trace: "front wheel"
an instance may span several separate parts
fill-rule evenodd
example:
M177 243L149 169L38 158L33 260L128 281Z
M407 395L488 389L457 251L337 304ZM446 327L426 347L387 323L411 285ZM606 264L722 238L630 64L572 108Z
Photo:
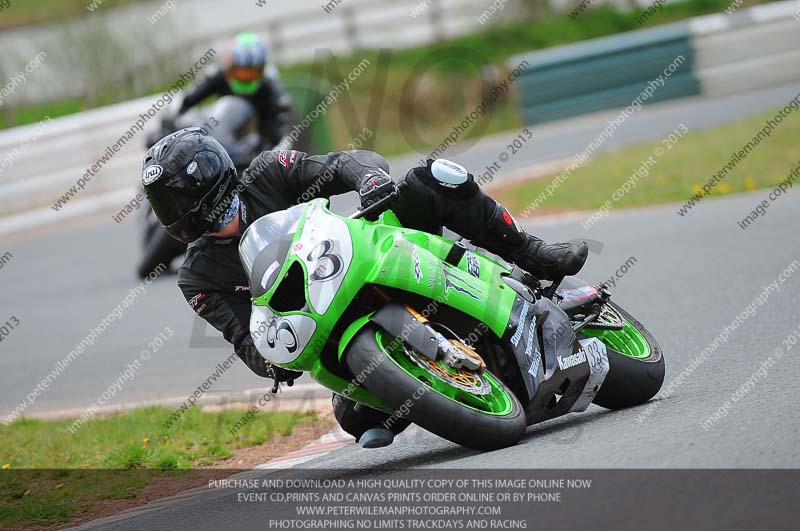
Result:
M593 402L598 405L610 409L620 409L645 403L658 393L663 383L665 372L664 356L658 343L649 331L626 311L617 305L609 303L600 318L622 324L622 330L612 330L584 328L581 332L583 336L599 338L606 346L609 362L609 371Z
M499 379L486 370L481 373L453 369L440 361L434 362L417 353L402 341L373 325L367 325L356 336L345 354L346 363L356 378L362 380L362 385L406 419L439 436L466 447L486 451L512 446L520 440L526 427L524 410L515 396Z

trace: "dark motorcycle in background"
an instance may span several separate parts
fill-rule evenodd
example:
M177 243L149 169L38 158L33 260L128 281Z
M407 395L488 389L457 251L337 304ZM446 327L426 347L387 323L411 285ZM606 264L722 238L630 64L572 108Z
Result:
M187 127L200 127L222 144L230 155L240 175L260 152L271 147L264 145L259 130L258 116L254 107L247 100L234 96L224 96L211 105L187 113L174 120L169 118L162 120L160 129L148 135L146 145L148 149L168 134ZM142 218L142 255L137 266L137 273L140 278L145 278L161 264L169 265L186 251L187 245L171 237L161 225L150 207L146 204ZM173 101L174 108L180 107L180 98Z

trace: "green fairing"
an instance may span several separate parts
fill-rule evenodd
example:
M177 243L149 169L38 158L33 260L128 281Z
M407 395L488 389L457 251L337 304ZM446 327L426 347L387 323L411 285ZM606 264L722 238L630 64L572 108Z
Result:
M508 267L477 252L466 252L455 268L444 261L454 244L451 240L420 231L404 228L394 213L388 210L374 222L344 218L329 212L327 199L318 199L307 205L295 207L304 209L293 228L294 234L287 247L288 253L273 283L263 295L253 299L254 306L266 306L276 316L300 316L314 320L313 333L298 356L288 363L277 363L283 367L311 373L312 378L333 391L380 410L391 412L391 408L360 385L359 381L351 382L331 372L322 362L321 352L331 339L331 332L337 326L356 295L367 285L382 286L420 295L432 301L426 308L413 308L425 317L435 312L436 305L450 306L483 323L498 337L502 337L509 324L513 305L517 295L503 280L503 275L510 272ZM312 237L304 241L304 231L325 233L330 224L339 224L341 231L346 231L352 241L352 257L346 270L336 277L342 285L328 292L329 307L320 315L313 306L319 303L309 296L309 270L301 254L311 261L312 250L300 242L321 244ZM268 304L295 262L302 267L305 289L306 311L279 312ZM584 335L597 337L624 355L636 358L649 356L649 345L631 323L626 323L625 329L618 331L584 329ZM332 338L338 345L336 361L344 365L343 356L356 334L370 322L372 313L358 317L347 325L340 338ZM467 407L477 407L490 414L505 414L509 405L503 401L504 392L500 390L487 400ZM399 358L402 354L389 353L385 349L386 355L410 374L416 369ZM309 213L315 210L318 217L315 224L309 225ZM314 257L316 267L320 268L320 254ZM441 395L449 396L448 389L437 389ZM479 265L479 279L468 271L475 271ZM325 281L315 280L317 289L321 283L330 286ZM340 240L347 240L345 233L341 232Z
M326 312L322 316L309 307L309 312L274 312L279 315L305 315L315 320L317 327L306 347L294 361L280 366L310 373L312 377L324 386L338 393L345 391L351 383L328 371L321 363L320 350L328 342L331 330L335 327L354 298L365 285L370 284L395 288L424 296L432 300L431 307L415 309L424 315L431 313L436 303L453 307L484 323L498 336L502 336L509 322L515 294L502 280L501 274L510 271L507 267L478 253L473 253L480 266L480 280L467 272L467 254L463 257L456 268L443 262L454 243L450 240L420 231L403 228L393 212L387 211L375 222L336 217L345 221L353 241L353 257L343 283ZM346 393L353 399L384 410L390 409L359 385ZM368 322L369 316L364 316L351 325L340 339L339 352L340 356L357 331ZM305 262L295 254L289 255L276 278L283 279L292 264L299 261L308 279ZM281 282L275 282L267 292L252 301L255 306L269 306L269 301ZM305 214L290 245L295 246L301 238L306 219ZM415 278L415 249L419 259L421 279ZM327 200L319 199L325 205L324 212L333 215L327 208ZM306 284L306 299L308 300L308 284Z

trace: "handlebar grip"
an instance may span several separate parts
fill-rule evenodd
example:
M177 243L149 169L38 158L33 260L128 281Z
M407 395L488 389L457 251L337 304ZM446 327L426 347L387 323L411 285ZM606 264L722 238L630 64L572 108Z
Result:
M364 209L360 209L348 216L348 219L359 219L374 211L388 203L399 197L401 190L407 186L407 182L403 181L398 184L395 191L373 204Z

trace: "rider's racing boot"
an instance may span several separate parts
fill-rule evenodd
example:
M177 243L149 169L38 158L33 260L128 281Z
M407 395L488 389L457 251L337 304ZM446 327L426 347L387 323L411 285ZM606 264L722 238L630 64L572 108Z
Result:
M588 255L588 246L584 241L562 242L549 244L525 232L507 210L501 205L497 203L493 214L479 235L471 240L473 244L498 255L504 259L514 263L537 278L544 280L559 280L565 276L577 274L585 263Z
M358 438L357 442L362 448L371 449L385 447L391 445L394 440L394 433L386 428L380 427L376 427L366 431Z
M341 395L334 394L332 402L334 415L337 421L343 430L354 437L359 445L363 448L380 448L392 444L396 435L400 434L404 430L411 424L407 419L390 415L351 400Z

